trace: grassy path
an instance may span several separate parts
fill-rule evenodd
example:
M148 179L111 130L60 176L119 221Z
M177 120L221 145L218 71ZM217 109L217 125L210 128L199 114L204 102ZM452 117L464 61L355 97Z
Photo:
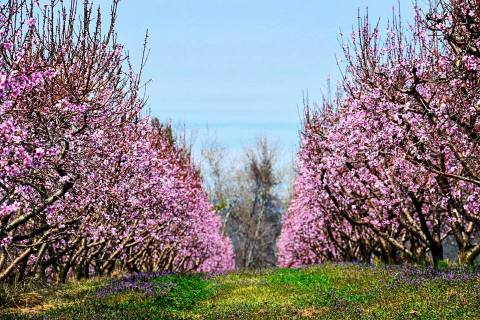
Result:
M26 318L51 319L480 319L480 280L477 273L459 270L441 271L400 267L366 267L350 265L325 265L303 269L282 269L232 273L225 275L209 277L194 275L135 276L120 280L91 280L73 283L52 289L30 293L30 303L24 297L27 307L11 309L0 314L1 319L22 319Z

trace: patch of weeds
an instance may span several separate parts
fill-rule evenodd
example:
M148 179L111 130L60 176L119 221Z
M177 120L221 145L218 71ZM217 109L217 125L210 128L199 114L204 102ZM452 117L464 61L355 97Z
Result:
M361 292L360 288L357 288L349 286L348 287L344 287L336 290L336 295L340 298L346 301L353 303L359 303L364 304L369 302L374 298L374 294L370 292Z
M49 290L44 281L31 280L29 281L16 281L12 283L0 283L0 305L2 308L23 307L29 307L44 302L46 293Z
M325 289L329 288L331 284L331 277L328 275L321 272L312 272L307 270L301 269L278 269L272 274L266 277L267 282L274 285L283 285L290 286L302 289L309 289L316 290L320 288Z
M172 317L166 317L166 313L162 310L151 306L152 299L145 296L143 292L124 291L101 298L98 298L94 295L87 297L82 303L73 305L67 305L49 310L45 313L46 319L73 319L77 320L84 319L110 319L114 320L129 319L169 319Z
M98 298L104 298L116 294L126 292L138 292L142 293L146 296L152 296L159 292L162 293L168 292L169 286L164 284L161 286L155 284L159 282L152 282L153 279L171 275L171 273L155 272L150 273L141 273L135 274L125 277L118 279L113 280L105 286L101 288L95 293Z
M198 275L167 275L152 280L152 282L160 288L154 301L155 306L159 306L167 310L172 311L190 310L199 302L207 299L214 295L215 291L212 280L207 280Z
M391 266L386 269L393 275L389 279L389 287L394 288L400 285L409 285L414 289L432 282L441 283L446 283L450 285L472 281L480 277L480 270L476 268L460 268L438 269L431 267L425 267L421 268L416 266Z

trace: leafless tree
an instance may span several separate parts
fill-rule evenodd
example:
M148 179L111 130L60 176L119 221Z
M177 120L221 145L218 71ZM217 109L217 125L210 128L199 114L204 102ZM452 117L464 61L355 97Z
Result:
M203 146L202 154L204 166L203 170L211 200L217 210L223 218L225 232L229 235L232 240L235 251L237 268L253 268L272 267L276 265L275 243L281 229L281 219L285 206L285 200L280 193L283 179L283 175L279 167L278 150L264 137L260 137L253 146L244 149L242 156L234 161L229 161L225 149L221 147L215 139L209 139Z

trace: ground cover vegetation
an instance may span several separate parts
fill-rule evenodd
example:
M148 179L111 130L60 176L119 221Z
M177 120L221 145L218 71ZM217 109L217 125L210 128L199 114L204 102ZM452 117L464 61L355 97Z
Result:
M474 319L478 315L480 288L479 271L467 269L438 270L431 267L393 266L341 265L326 264L321 266L296 269L267 269L251 271L241 271L220 275L177 275L166 273L153 273L110 279L93 279L74 282L32 293L26 292L25 296L35 296L36 300L19 298L17 308L8 310L0 315L7 319Z

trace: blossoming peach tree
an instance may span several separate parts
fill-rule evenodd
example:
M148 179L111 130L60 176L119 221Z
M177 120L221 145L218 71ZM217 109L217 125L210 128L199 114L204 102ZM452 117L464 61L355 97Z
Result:
M453 239L458 249L458 263L471 264L480 253L480 9L479 1L444 0L432 6L426 11L416 7L415 22L406 29L397 17L391 22L385 36L380 36L380 26L370 24L367 17L359 20L359 27L344 46L346 69L341 91L335 102L307 112L301 148L298 158L299 174L295 184L295 195L286 218L278 246L280 266L295 266L321 262L326 260L371 262L375 257L385 262L437 263L444 258L443 245L446 239Z
M10 0L0 6L0 281L33 276L65 281L69 276L85 277L106 274L118 268L131 271L165 270L172 271L222 271L232 269L234 264L231 244L221 233L219 219L210 206L201 185L201 179L187 152L175 143L165 126L152 122L142 114L144 103L140 95L140 75L133 71L123 47L116 42L115 24L118 1L113 1L107 29L101 21L100 10L96 16L89 1L80 5L74 0L67 6L55 0L46 6L32 0Z

